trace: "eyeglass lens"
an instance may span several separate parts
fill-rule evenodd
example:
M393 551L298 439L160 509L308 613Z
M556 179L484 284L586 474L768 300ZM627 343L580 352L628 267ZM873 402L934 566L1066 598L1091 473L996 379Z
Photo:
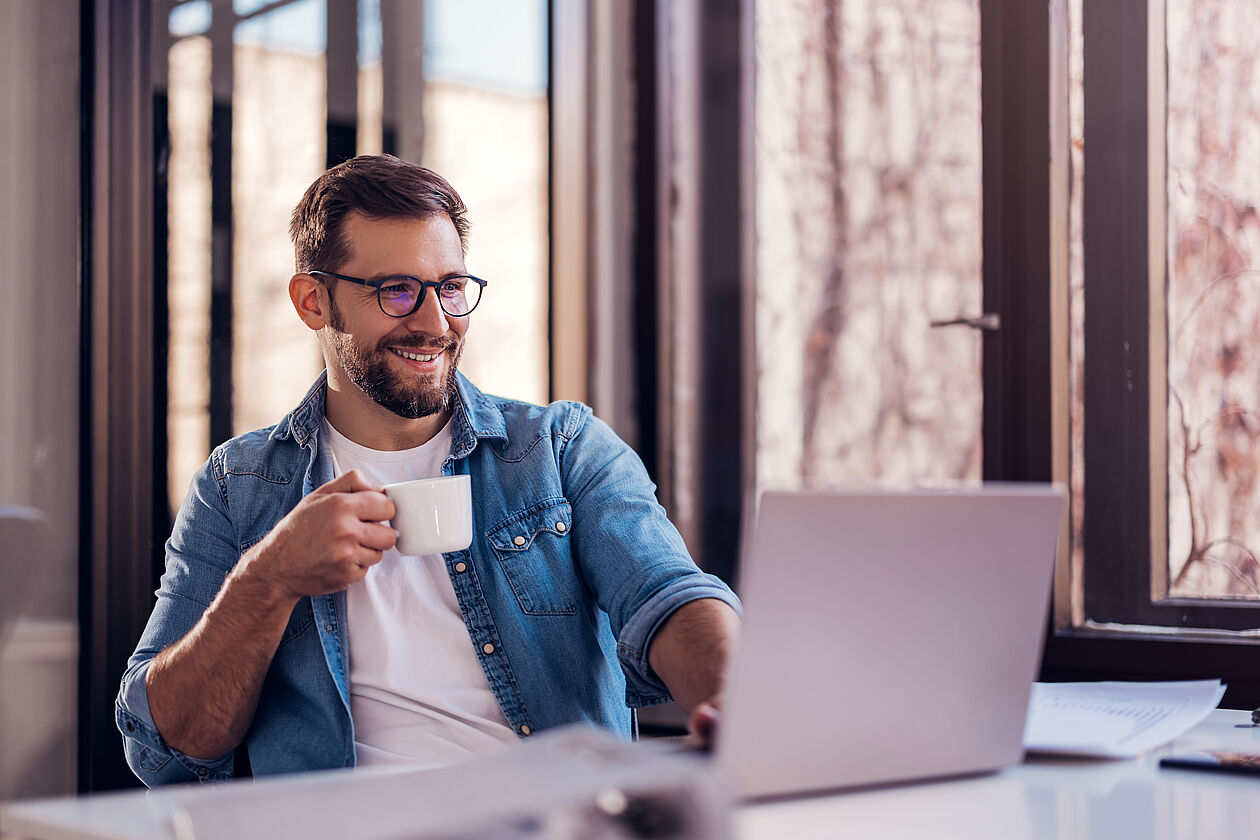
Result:
M425 284L408 277L392 278L377 289L382 310L393 317L403 317L411 313L425 289ZM453 278L439 282L434 290L438 297L439 305L446 314L456 316L466 315L478 304L482 285L466 278Z

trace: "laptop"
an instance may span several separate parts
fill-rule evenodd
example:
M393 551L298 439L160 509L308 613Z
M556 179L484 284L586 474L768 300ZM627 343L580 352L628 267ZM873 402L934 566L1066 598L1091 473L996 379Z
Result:
M1030 690L1038 672L1049 606L1055 551L1066 506L1062 486L1043 484L992 484L953 490L768 491L761 495L744 555L741 594L746 610L741 642L733 662L714 753L719 772L744 800L982 773L1019 762Z

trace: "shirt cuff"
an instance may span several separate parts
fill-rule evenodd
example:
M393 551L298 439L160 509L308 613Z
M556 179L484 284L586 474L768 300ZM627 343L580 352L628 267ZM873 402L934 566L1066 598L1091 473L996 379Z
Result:
M624 626L618 645L618 654L627 678L627 701L632 707L651 705L669 700L669 690L648 664L647 654L655 634L674 611L688 602L708 598L721 600L742 616L742 604L728 586L715 576L699 573L670 583L645 603Z
M127 671L123 678L121 689L118 698L119 705L129 714L153 729L157 728L153 721L147 699L147 673L153 661L151 659L140 662Z
M133 771L148 786L193 780L210 781L232 778L234 750L216 759L199 759L183 753L167 744L153 720L147 697L147 673L154 660L150 659L135 664L129 668L122 679L116 705L116 722L124 739L124 748Z

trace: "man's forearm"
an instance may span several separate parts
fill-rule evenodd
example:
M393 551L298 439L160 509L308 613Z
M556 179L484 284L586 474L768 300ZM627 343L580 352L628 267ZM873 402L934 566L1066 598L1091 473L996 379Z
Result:
M740 620L735 611L724 602L713 598L705 598L686 603L671 614L653 638L648 654L649 665L668 687L676 702L689 713L699 704L712 701L720 696L724 687L727 665L739 632Z
M253 717L266 673L297 600L280 595L242 570L246 563L242 560L199 622L178 642L160 653L148 670L146 684L150 713L164 740L174 748L195 758L212 759L226 754L240 743Z

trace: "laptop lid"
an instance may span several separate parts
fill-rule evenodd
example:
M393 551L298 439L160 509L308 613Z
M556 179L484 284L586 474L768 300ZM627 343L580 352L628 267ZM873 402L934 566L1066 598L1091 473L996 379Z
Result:
M1038 671L1049 605L1055 549L1065 507L1064 489L1056 485L1011 484L951 490L766 492L761 496L742 571L741 595L746 609L742 639L732 667L716 749L719 768L743 798L756 798L988 771L1021 761L1023 729L1031 686Z

